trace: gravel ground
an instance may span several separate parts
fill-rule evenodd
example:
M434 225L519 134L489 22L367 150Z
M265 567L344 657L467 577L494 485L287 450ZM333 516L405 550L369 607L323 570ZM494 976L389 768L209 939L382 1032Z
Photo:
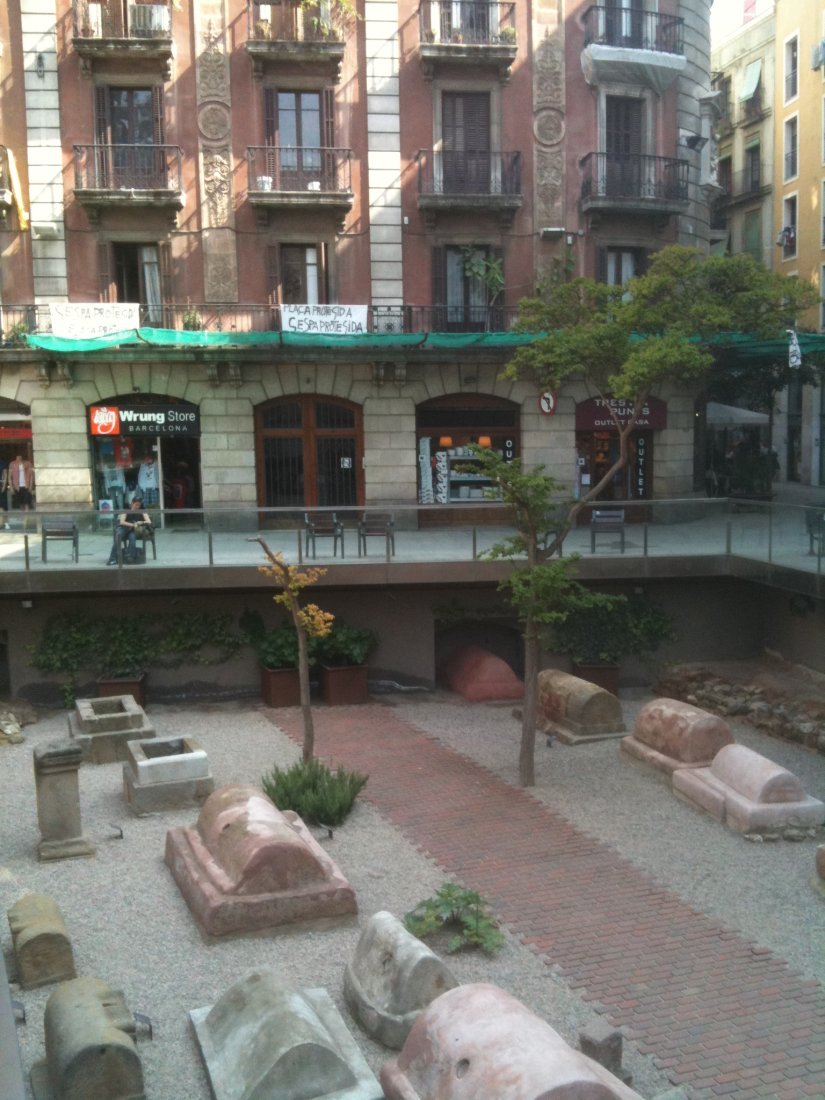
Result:
M295 987L327 987L375 1073L391 1053L371 1042L348 1017L342 1000L341 973L358 940L358 925L205 944L163 861L165 834L172 825L192 825L197 815L193 808L136 818L123 802L120 764L82 767L80 777L83 830L97 846L97 857L40 864L35 855L39 838L31 757L33 745L66 736L66 716L53 714L24 729L26 744L0 747L4 794L0 804L0 904L4 911L26 891L45 892L59 903L72 941L78 973L99 977L124 993L129 1008L152 1019L153 1041L139 1040L148 1097L154 1100L207 1100L211 1093L188 1022L188 1010L214 1003L238 977L254 966L271 965ZM812 884L815 841L755 845L731 834L673 798L665 784L636 766L620 762L615 740L581 747L548 746L538 738L536 794L582 829L608 844L696 906L788 959L797 970L825 982L825 905ZM321 841L355 888L362 921L381 908L400 916L438 888L445 876L361 797L346 825ZM289 764L299 752L257 705L224 703L193 706L152 706L150 713L159 736L193 734L207 752L216 783L254 782L275 763ZM513 782L519 727L508 706L469 705L448 694L383 696L408 721ZM491 981L511 991L575 1045L579 1028L597 1017L560 976L510 936L494 960L474 954L450 957L449 964L459 982ZM795 770L810 793L825 799L823 758L736 725L736 738ZM43 1010L52 988L21 992L12 984L13 995L24 1003L28 1021L17 1029L25 1072L44 1055ZM624 1061L641 1096L649 1098L669 1088L665 1077L627 1042ZM628 724L643 699L623 698ZM5 924L0 937L10 971L10 937Z

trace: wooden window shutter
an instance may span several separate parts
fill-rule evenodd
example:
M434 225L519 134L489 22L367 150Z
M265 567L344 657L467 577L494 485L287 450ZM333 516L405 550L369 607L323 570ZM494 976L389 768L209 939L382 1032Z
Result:
M328 148L335 148L335 89L331 86L326 86L323 90L322 108L323 114L322 130L324 145Z
M95 105L95 123L96 143L101 144L109 144L110 129L109 124L109 88L104 85L96 85L94 89Z
M161 297L163 304L171 304L174 299L172 280L172 270L171 247L169 242L162 242L158 244L158 262L160 282Z
M159 145L164 145L164 90L162 85L153 85L152 90L153 114L153 134L154 144Z
M326 304L329 300L328 248L326 242L320 242L316 247L317 254L318 274L318 298L320 304Z
M597 249L596 260L597 269L596 278L599 283L607 283L608 279L608 250L602 247Z
M116 288L112 277L111 266L111 244L107 241L99 241L97 247L98 276L99 286L99 301L104 302L113 302L117 300Z
M277 139L277 89L270 87L264 87L265 144L271 146L276 145Z
M280 253L278 244L267 246L267 293L270 304L275 305L280 304L280 263L279 265Z

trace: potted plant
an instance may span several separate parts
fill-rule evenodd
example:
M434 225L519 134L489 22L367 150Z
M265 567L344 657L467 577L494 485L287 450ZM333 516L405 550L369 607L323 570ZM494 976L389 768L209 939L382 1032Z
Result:
M349 705L366 702L369 697L367 659L377 646L378 641L376 633L372 629L353 627L336 620L329 633L316 641L316 656L319 663L322 693L325 702L329 705Z
M182 326L184 330L195 331L201 331L204 327L203 318L199 311L189 303L182 317Z
M621 660L627 656L650 657L662 643L673 638L673 624L670 615L644 596L597 593L578 585L571 591L565 607L565 617L552 625L552 636L555 650L570 657L575 675L597 684L614 694L618 692Z
M99 647L101 674L96 680L98 696L132 695L139 706L145 706L146 692L146 668L153 656L152 642L140 617L122 619L99 620L97 633Z
M270 20L260 19L254 23L254 35L256 40L269 40L271 36L271 24Z
M516 41L516 31L514 27L507 25L501 28L499 35L500 42L504 44L514 44Z
M285 624L263 632L253 643L260 664L261 692L264 703L271 707L300 706L300 685L298 665L299 658L297 633L291 624Z

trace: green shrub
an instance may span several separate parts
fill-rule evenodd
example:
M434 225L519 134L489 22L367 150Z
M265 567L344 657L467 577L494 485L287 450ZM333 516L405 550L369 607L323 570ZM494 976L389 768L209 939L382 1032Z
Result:
M504 938L494 917L490 914L488 903L477 893L448 882L441 886L434 897L422 901L410 912L405 915L404 922L406 929L422 940L443 931L449 934L446 949L447 953L454 953L463 949L477 947L489 954L497 952L504 945Z
M315 654L320 663L329 667L354 666L363 665L377 646L378 640L376 632L368 628L352 627L336 619L329 634L316 639Z
M286 770L274 767L272 772L262 777L263 790L280 810L294 810L306 823L330 826L338 825L348 816L358 795L367 782L368 776L353 772L348 772L340 766L334 773L323 763L314 758L307 761L301 761Z

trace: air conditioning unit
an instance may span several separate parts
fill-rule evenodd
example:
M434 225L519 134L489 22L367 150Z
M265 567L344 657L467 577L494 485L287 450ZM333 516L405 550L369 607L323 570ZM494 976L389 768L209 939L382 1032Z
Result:
M129 9L130 29L132 37L151 38L168 37L170 33L169 11L165 4L132 4Z

